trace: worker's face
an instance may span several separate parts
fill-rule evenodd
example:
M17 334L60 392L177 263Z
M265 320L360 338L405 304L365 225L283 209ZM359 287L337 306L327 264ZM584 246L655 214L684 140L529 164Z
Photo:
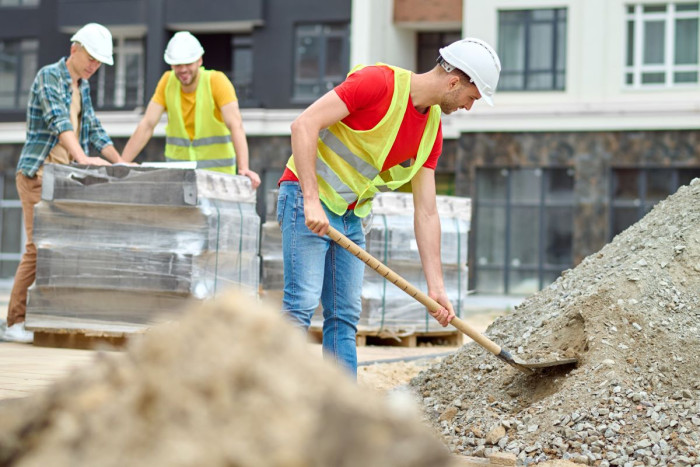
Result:
M202 59L201 58L196 61L192 63L187 64L171 65L172 70L176 76L183 86L188 86L195 83L198 75L199 69L202 63Z
M71 46L71 53L70 57L71 67L78 76L82 79L89 79L100 67L102 63L90 55L84 47L78 43L73 43Z
M450 114L460 109L470 110L476 100L480 99L481 96L476 86L472 83L468 83L456 76L448 83L448 88L444 95L440 104L441 109L443 114Z

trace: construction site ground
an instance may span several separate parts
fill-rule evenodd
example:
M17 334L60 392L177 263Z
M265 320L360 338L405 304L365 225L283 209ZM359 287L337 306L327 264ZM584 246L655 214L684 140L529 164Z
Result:
M49 386L64 376L79 368L89 364L97 351L62 348L40 347L35 345L4 342L0 341L0 404L7 403L11 399L29 396L33 393ZM457 346L439 345L411 347L367 345L358 347L358 383L363 386L383 391L408 383L420 370L457 350ZM503 310L485 308L481 306L465 320L482 333L497 316L503 313ZM1 290L0 295L0 317L5 320L9 290ZM310 341L309 346L316 352L321 353L321 346Z

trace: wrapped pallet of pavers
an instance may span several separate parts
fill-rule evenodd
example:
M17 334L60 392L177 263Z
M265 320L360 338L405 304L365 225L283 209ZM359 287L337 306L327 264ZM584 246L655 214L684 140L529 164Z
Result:
M255 193L246 177L195 169L153 168L134 166L89 167L47 164L43 177L42 200L35 208L34 241L38 249L36 282L29 290L26 327L41 332L79 332L100 335L117 335L138 332L161 321L173 319L187 303L212 297L225 289L236 287L252 295L257 295L260 269L259 240L260 220L255 208Z

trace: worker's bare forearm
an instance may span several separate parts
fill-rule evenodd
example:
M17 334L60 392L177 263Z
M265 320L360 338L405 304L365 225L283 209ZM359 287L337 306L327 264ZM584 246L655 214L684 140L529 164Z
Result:
M246 136L241 124L238 128L231 132L232 143L236 154L236 162L239 171L245 171L249 170L249 151Z
M116 148L112 145L108 145L102 149L101 153L104 157L104 158L113 163L117 163L122 162L122 160Z
M439 216L437 212L431 213L427 213L416 210L414 220L414 228L421 261L428 286L429 292L439 293L444 292L444 283L441 262L441 228Z
M125 162L131 162L135 159L152 136L155 129L146 123L141 122L133 134L129 139L122 153L122 160Z
M81 164L87 164L88 160L88 157L83 150L74 132L72 131L66 131L59 134L59 142L67 151L75 161Z
M318 201L318 186L316 176L317 143L319 131L316 129L308 127L301 122L296 121L292 126L292 146L293 156L298 178L304 195L305 201Z

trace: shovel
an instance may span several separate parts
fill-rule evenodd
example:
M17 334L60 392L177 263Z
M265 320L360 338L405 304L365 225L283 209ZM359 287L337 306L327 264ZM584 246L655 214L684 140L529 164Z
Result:
M418 289L392 270L331 226L330 225L327 235L334 241L364 262L375 271L432 311L443 308L440 304ZM578 361L575 357L544 362L528 363L516 358L506 349L495 343L480 333L468 324L455 316L450 322L450 324L469 337L485 349L503 361L523 372L530 375L541 369L566 365L575 365Z

